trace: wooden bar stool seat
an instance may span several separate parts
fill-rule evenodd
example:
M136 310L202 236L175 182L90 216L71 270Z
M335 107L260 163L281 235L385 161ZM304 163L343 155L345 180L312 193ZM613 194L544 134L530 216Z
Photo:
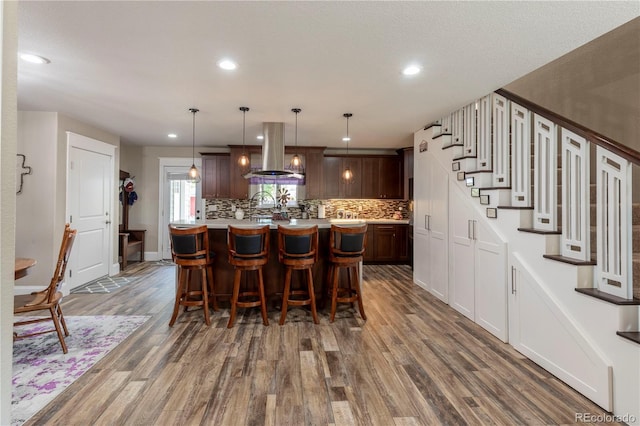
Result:
M229 226L228 231L228 242L229 262L235 269L229 321L227 327L232 328L235 321L237 307L243 308L260 307L264 326L269 325L268 321L264 289L263 266L267 264L268 260L269 236L269 225L260 227L244 228ZM247 289L240 291L242 271L257 271L258 278L257 289Z
M330 272L330 282L329 289L331 296L331 310L330 321L333 323L337 307L337 303L349 303L353 306L354 301L358 303L359 311L363 320L366 320L363 303L358 271L363 258L366 246L366 236L367 224L356 226L342 226L332 225L330 232L330 248L329 252ZM347 272L347 286L340 287L339 282L340 268L346 268Z
M209 250L209 242L207 225L187 228L179 228L169 224L169 231L173 261L178 267L178 282L176 288L176 295L173 313L168 326L173 326L177 318L180 306L185 306L185 311L192 306L202 306L204 313L205 322L208 327L211 323L209 306L212 301L214 311L218 309L214 288L213 275L213 266L215 254ZM192 271L201 271L201 277L200 288L194 288L192 284Z
M279 324L283 325L286 319L288 306L305 306L310 305L313 321L318 324L312 269L318 258L318 225L312 227L294 228L279 226L278 231L279 260L286 268L281 315ZM292 274L294 270L306 271L307 289L291 289Z

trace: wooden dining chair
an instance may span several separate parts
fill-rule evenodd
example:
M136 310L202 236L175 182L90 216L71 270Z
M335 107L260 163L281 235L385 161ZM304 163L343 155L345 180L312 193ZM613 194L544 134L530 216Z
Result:
M52 332L56 332L64 353L68 352L64 337L69 335L60 304L62 294L60 287L64 279L66 269L73 244L77 231L70 228L70 224L66 224L63 236L55 271L48 287L41 291L31 293L31 295L22 295L14 297L14 315L42 311L49 311L50 316L33 319L18 320L14 322L14 328L35 323L49 321L53 322L54 329L21 334L16 331L13 334L13 341L28 337Z
M213 275L214 253L210 251L209 244L208 229L206 225L184 228L169 225L169 231L173 261L178 267L178 283L176 287L176 294L172 316L169 323L170 327L174 325L181 305L186 309L191 306L202 306L204 313L205 322L208 327L211 323L208 305L213 301L213 310L217 310L217 301L215 295ZM201 271L200 288L193 288L191 271Z

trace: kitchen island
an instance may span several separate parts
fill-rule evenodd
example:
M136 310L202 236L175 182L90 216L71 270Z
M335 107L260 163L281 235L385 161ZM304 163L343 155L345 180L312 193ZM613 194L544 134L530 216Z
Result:
M323 294L328 279L329 233L332 224L348 226L366 223L371 224L396 224L407 225L409 220L375 219L348 220L304 219L293 219L289 221L273 221L262 223L247 220L225 219L213 219L205 222L209 230L210 249L216 253L214 267L214 280L216 296L223 306L231 297L234 270L228 261L227 231L229 225L240 227L254 227L270 225L270 236L269 260L264 269L265 293L269 302L269 308L273 305L279 305L282 295L284 279L284 267L278 262L278 248L277 229L278 225L296 227L306 227L317 225L319 229L318 247L319 253L319 258L313 269L313 275L315 291L318 298ZM294 284L298 283L302 274L294 273L292 279ZM249 275L249 280L253 279L252 274L242 274L245 281L244 275Z

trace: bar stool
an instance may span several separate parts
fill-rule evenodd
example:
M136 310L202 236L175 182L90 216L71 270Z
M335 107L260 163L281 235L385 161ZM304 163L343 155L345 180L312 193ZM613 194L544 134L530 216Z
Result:
M264 326L269 325L268 321L264 291L263 267L268 261L269 235L269 225L256 228L243 228L228 226L228 240L229 262L235 269L229 321L227 327L232 328L235 321L237 307L246 308L260 306ZM250 290L240 291L241 276L243 271L258 271L258 290Z
M349 303L353 306L354 301L358 302L359 311L363 320L367 320L364 310L358 273L359 267L363 259L366 245L366 236L367 224L356 226L342 226L332 225L330 231L330 236L329 240L330 246L329 255L331 279L330 287L331 297L331 311L330 322L334 321L338 301L339 303ZM339 287L339 278L340 268L346 268L348 281L348 286Z
M185 306L185 313L189 306L203 306L205 322L209 327L211 323L209 311L210 298L212 299L214 312L218 308L214 290L213 271L214 253L210 252L207 226L205 225L195 227L181 228L169 224L169 231L173 261L178 267L178 281L173 313L168 326L173 326L178 314L179 306ZM192 275L190 273L195 270L201 270L201 285L199 289L190 288Z
M279 324L283 325L286 318L288 306L303 306L310 305L313 320L316 325L318 322L314 289L312 268L318 260L318 228L316 224L314 227L294 228L279 226L278 231L279 260L286 268L284 289L283 294L281 315ZM292 272L296 270L306 271L307 290L297 289L291 290L291 284Z

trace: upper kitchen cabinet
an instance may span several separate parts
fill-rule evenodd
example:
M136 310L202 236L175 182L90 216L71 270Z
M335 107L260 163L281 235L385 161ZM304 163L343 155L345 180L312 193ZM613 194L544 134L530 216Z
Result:
M362 198L391 199L401 199L403 196L403 175L402 158L397 154L392 156L368 156L362 158Z
M253 145L243 147L240 145L230 145L230 165L229 169L230 191L230 198L239 199L247 199L249 195L249 183L248 179L244 178L244 174L248 172L248 168L243 170L238 163L238 161L243 153L243 150L249 156L254 153L261 153L261 147Z
M202 198L208 199L215 198L229 198L230 194L230 156L227 154L212 154L202 153Z
M323 198L329 199L332 198L362 198L362 181L363 177L362 170L362 158L353 156L325 156L323 160ZM347 183L342 178L342 174L346 167L349 167L353 173L353 178L351 182Z
M323 163L324 147L314 148L309 147L304 149L305 187L306 195L304 196L308 199L317 199L322 198L323 174Z

